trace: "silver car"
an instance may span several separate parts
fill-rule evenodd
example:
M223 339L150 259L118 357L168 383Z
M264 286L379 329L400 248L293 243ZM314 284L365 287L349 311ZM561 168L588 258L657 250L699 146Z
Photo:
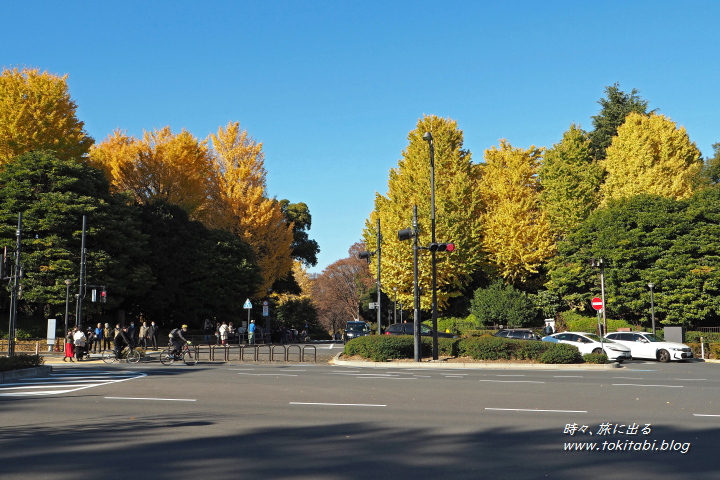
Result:
M593 333L579 332L564 332L557 333L544 337L542 341L565 343L576 346L582 355L592 353L605 353L609 360L620 362L631 359L631 350L627 347L611 340L606 340Z

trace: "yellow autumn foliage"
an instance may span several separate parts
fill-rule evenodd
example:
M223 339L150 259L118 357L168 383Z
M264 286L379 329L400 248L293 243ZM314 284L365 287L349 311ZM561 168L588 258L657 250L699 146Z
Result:
M214 226L233 232L250 245L254 252L264 280L259 292L263 295L275 280L285 278L292 268L291 248L293 239L292 225L286 222L279 203L276 199L266 197L266 174L261 143L257 143L235 122L219 128L218 133L209 135L213 145L214 167L214 177L217 183L217 198L214 204L217 212L212 221Z
M501 140L499 148L493 147L485 151L485 160L479 185L479 192L485 209L481 217L484 236L483 245L493 270L508 282L516 285L526 282L532 274L538 273L540 266L554 254L556 246L549 222L545 212L539 207L539 193L540 189L537 172L543 151L532 146L526 150L512 147L506 140Z
M653 114L647 116L636 113L632 113L627 116L624 124L618 128L618 133L607 150L607 157L602 163L607 173L607 178L600 191L602 197L601 206L605 206L610 200L629 197L642 193L653 194L676 199L687 198L691 196L698 181L698 176L703 166L700 153L694 142L691 142L684 127L678 128L674 122L665 116Z
M50 73L28 68L18 69L2 69L0 76L0 165L19 155L30 151L45 150L53 150L59 159L80 159L86 156L94 140L84 131L84 124L76 116L76 105L68 93L67 75L61 77Z

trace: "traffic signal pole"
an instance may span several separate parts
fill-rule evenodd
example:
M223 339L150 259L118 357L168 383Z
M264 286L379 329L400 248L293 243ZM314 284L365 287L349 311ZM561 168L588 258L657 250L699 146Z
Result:
M437 290L436 281L437 277L436 258L436 250L431 248L431 271L432 313L432 360L438 360L438 347L437 320L438 316L437 307ZM431 244L436 244L436 228L435 205L435 189L434 166L434 143L432 135L429 131L423 135L423 139L427 141L429 145L430 157L430 178L431 200Z

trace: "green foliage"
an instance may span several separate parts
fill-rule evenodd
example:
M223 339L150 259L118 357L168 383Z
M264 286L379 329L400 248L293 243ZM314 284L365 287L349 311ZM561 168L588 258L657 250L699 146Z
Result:
M481 323L488 326L498 324L513 328L531 326L536 317L536 309L534 304L527 294L516 289L510 285L504 286L502 282L498 281L488 287L476 290L471 305L471 312Z
M632 112L647 114L648 101L644 100L638 96L639 90L633 89L629 94L620 90L619 84L616 83L612 86L605 87L606 98L602 98L598 102L602 108L598 115L592 117L592 123L595 129L589 134L591 142L590 148L595 158L601 160L605 158L605 151L612 142L613 137L617 135L617 128L623 124L628 114Z
M592 353L586 354L582 356L584 362L590 364L607 364L609 360L606 354L602 353L599 354Z
M508 360L512 357L512 353L516 343L509 340L494 336L466 339L461 342L458 353L462 356L468 356L475 360L488 360L492 361L499 360Z
M277 318L282 324L289 328L296 328L299 332L304 329L305 324L314 325L318 323L318 315L317 310L310 298L304 297L299 298L290 298L278 305L276 312Z
M585 316L575 312L563 312L563 317L567 331L586 332L597 332L598 320L597 316ZM607 324L608 332L618 331L621 328L633 328L629 323L623 320L613 319L607 319Z
M702 337L704 343L720 343L720 332L710 332L690 331L686 331L685 334L685 339L687 343L694 342L700 342L700 338Z
M404 336L373 335L356 338L350 341L345 345L344 354L352 356L357 355L378 362L382 362L394 359L413 358L414 354L414 340L412 336Z
M288 223L293 225L292 258L299 260L307 267L312 267L317 265L317 255L320 250L317 241L310 239L307 232L311 227L312 218L307 205L303 202L291 204L288 200L284 199L279 202L283 215Z
M545 342L552 346L542 353L539 359L539 363L550 364L569 364L582 363L582 358L577 348L571 345L566 344Z
M653 282L656 317L663 323L700 326L704 323L718 320L720 310L720 187L715 186L699 191L690 200L683 201L648 195L642 195L612 203L607 207L596 211L574 232L559 244L558 254L551 263L549 270L550 281L546 285L547 289L559 295L568 307L582 311L590 311L589 299L600 294L599 271L588 266L590 258L602 258L606 261L605 280L608 315L623 318L630 323L649 322L650 293L647 284Z
M0 357L0 372L3 372L41 366L44 362L44 357L37 355L31 355L21 354L10 357Z

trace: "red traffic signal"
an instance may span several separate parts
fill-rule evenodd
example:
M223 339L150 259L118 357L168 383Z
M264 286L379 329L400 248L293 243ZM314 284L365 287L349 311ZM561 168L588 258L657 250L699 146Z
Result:
M431 243L428 248L431 252L436 252L434 251L443 252L453 252L455 249L455 245L452 243Z

